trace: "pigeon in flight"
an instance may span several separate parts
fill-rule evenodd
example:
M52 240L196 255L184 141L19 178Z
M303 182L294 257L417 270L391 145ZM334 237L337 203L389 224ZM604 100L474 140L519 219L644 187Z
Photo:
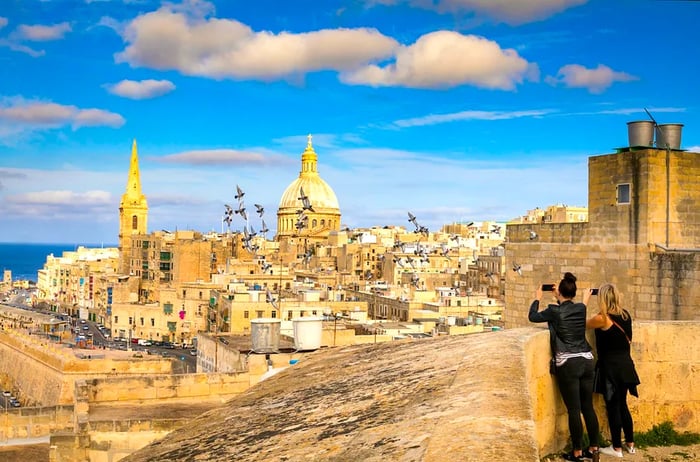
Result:
M262 262L261 268L263 273L265 273L272 268L272 264L267 262Z
M414 215L410 212L408 212L408 221L410 222L417 228L419 227L416 216Z
M269 289L267 289L266 292L266 302L271 304L274 309L279 310L277 303L277 301L274 297Z
M298 199L302 201L302 204L303 210L308 210L312 212L314 212L314 210L307 195L303 192L303 187L300 187L300 196Z
M538 236L537 233L531 230L529 230L529 240L533 240L537 239Z
M411 280L412 285L417 288L419 287L419 282L420 280L418 275L414 272L412 275Z
M259 232L264 235L265 234L268 232L269 232L269 230L266 225L263 219L262 222L262 227Z
M254 204L254 205L256 208L256 213L258 213L260 217L262 217L264 212L264 208L262 205L258 204Z
M241 201L245 193L237 184L236 186L237 194L233 197L236 199L240 201Z
M233 211L235 212L233 213L240 214L243 219L247 221L247 216L245 207L243 202L241 201L239 204L239 208Z
M520 264L514 263L513 267L513 271L516 272L521 276L522 276L522 269Z

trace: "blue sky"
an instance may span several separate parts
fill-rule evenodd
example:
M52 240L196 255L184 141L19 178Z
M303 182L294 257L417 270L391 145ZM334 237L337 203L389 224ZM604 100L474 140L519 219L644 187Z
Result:
M285 188L298 176L307 134L312 133L321 175L337 193L345 226L407 225L408 210L432 230L454 221L508 220L535 208L554 204L587 205L587 158L627 145L627 122L646 119L645 107L662 123L685 123L682 148L700 151L697 33L700 2L664 0L314 0L200 1L166 2L146 0L1 0L0 5L0 242L116 243L118 231L118 205L126 185L132 139L138 142L143 190L149 200L149 230L170 229L220 230L224 203L233 203L236 184L246 191L249 201L265 205L267 225L275 232L277 206Z

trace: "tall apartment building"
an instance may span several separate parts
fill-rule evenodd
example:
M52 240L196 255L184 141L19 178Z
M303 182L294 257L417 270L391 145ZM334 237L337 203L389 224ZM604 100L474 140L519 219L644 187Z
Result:
M588 204L589 221L580 223L549 223L508 225L506 252L507 266L516 262L521 265L521 274L506 272L506 327L527 326L527 311L538 283L559 281L565 271L572 271L577 277L580 291L608 282L616 283L623 294L623 304L638 320L687 320L700 318L700 154L680 149L680 132L677 133L677 144L659 144L664 147L640 146L630 140L630 147L620 148L614 153L589 157ZM597 310L596 300L592 300L590 310Z

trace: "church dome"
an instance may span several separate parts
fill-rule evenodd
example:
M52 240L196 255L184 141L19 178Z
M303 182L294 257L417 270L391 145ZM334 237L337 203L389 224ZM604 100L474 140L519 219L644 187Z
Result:
M334 191L319 175L317 171L317 155L314 150L311 141L311 135L309 135L309 140L306 148L302 155L302 168L298 178L293 181L286 189L282 195L279 205L279 209L293 209L295 211L302 208L302 202L299 198L302 187L304 193L309 199L312 206L316 209L330 209L339 210L339 204Z
M278 210L278 238L286 236L302 236L306 238L316 238L320 239L328 236L330 232L339 230L341 216L337 198L333 190L319 175L317 169L317 155L313 148L310 134L307 145L301 157L301 170L298 178L293 181L286 189L282 195ZM301 196L305 196L307 203L305 207ZM299 216L299 212L303 210L303 214Z

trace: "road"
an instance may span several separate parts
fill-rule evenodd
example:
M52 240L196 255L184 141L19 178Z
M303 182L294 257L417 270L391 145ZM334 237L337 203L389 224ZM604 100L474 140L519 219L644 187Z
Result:
M0 304L23 310L41 314L70 322L72 327L78 329L78 334L72 333L73 340L78 335L85 335L92 334L93 344L96 348L104 347L109 349L122 350L141 351L143 355L152 354L172 358L178 361L180 367L175 367L176 371L184 373L192 373L196 372L196 356L191 354L191 349L174 348L170 348L163 346L143 346L135 343L131 343L116 341L112 338L107 338L94 322L56 313L51 311L41 310L24 303L26 295L21 292L8 298L9 300Z

